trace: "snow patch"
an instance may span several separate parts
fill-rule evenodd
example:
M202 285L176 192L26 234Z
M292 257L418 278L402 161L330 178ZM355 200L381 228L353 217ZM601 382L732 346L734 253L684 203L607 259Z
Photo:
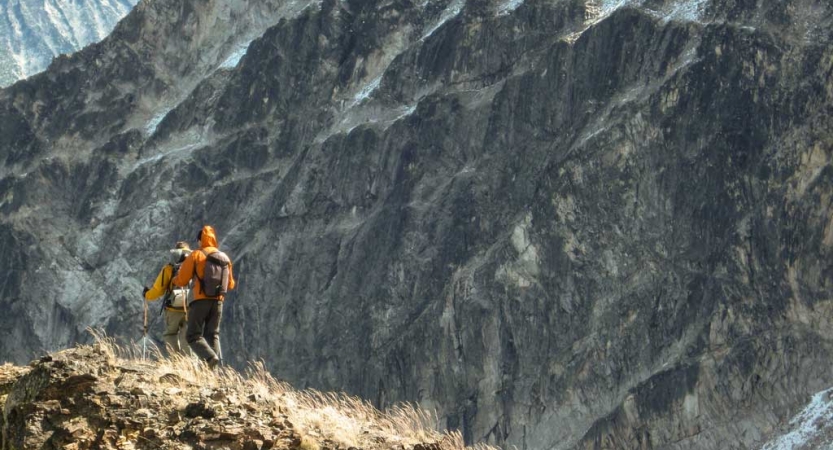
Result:
M609 15L613 12L633 2L630 0L602 0L599 5L601 9L600 14L603 18Z
M668 16L669 20L699 21L702 17L706 4L706 0L695 0L678 3Z
M387 122L392 123L413 112L417 106L404 105L395 107L381 105L373 98L373 94L379 89L381 82L391 63L404 51L410 46L409 37L413 30L408 26L392 35L383 45L380 52L372 55L361 63L368 74L365 79L370 79L356 91L345 92L345 98L341 99L341 109L334 121L334 125L318 134L315 141L320 143L336 134L350 131L363 123Z
M591 129L585 132L578 142L577 148L581 148L589 142L609 129L606 125L596 125Z
M232 69L236 68L242 58L247 52L252 40L251 40L243 44L239 44L236 48L228 57L224 62L220 64L219 69Z
M404 51L410 46L410 39L407 37L411 35L412 29L409 25L405 28L392 34L383 44L379 51L369 56L367 60L363 60L363 66L370 80L355 93L343 109L343 111L347 111L369 100L374 92L380 87L383 76L387 71L391 63Z
M99 206L98 213L98 217L102 219L107 218L114 216L117 211L119 204L120 203L116 200L112 198L104 202Z
M417 105L413 105L411 106L407 106L401 109L401 114L400 114L393 119L393 122L395 122L413 114L416 111Z
M385 129L402 119L412 114L416 111L417 105L405 105L392 108L383 108L378 106L359 108L344 117L340 122L329 129L321 133L316 137L315 142L320 144L324 142L332 136L340 134L348 134L360 126L380 124Z
M465 5L465 0L452 0L451 2L443 12L437 23L429 27L427 31L423 33L421 40L424 40L431 36L434 32L444 25L445 23L459 15Z
M134 169L142 166L143 165L159 161L164 158L170 156L185 153L189 153L208 144L202 141L201 141L188 144L184 146L161 152L155 155L140 160L135 164Z
M652 10L644 5L641 6L642 10L664 21L701 21L704 13L706 5L708 0L679 0L666 6L659 10ZM640 5L639 0L598 0L589 2L587 8L587 18L584 26L581 30L571 33L563 38L568 42L573 43L577 41L582 34L594 25L602 21L618 10L629 5Z
M91 13L92 15L94 27L96 33L97 39L95 40L101 40L105 38L110 32L111 26L106 23L106 19L102 16L103 12L101 9L93 9Z
M243 40L234 47L234 49L216 69L233 69L237 67L241 59L247 52L252 42L256 39L262 36L265 29L274 24L271 22L264 24L263 29L250 29L242 36ZM278 18L292 18L297 16L307 9L315 7L321 8L322 0L289 0L281 5L277 14Z
M27 69L27 57L22 53L14 52L10 47L9 51L14 62L14 64L17 68L16 75L17 77L24 78L29 72Z
M594 1L588 2L587 7L587 19L585 23L586 27L583 30L573 33L568 40L574 41L585 31L591 26L603 20L609 16L615 11L633 2L633 0L598 0Z
M670 4L659 10L651 11L655 16L666 21L689 21L694 22L702 20L703 15L707 4L707 0L680 0ZM600 0L593 5L589 10L593 12L591 22L596 23L604 19L617 10L632 4L638 5L640 3L634 0Z
M790 421L790 425L793 429L788 433L777 438L769 442L760 449L763 450L790 450L810 443L813 438L818 436L824 431L820 429L819 424L823 424L830 423L833 418L833 403L831 403L830 396L833 392L833 388L815 394L812 398L808 406L797 415Z
M145 129L147 137L154 134L158 126L171 110L171 108L168 108L157 114L150 119L146 125Z
M354 97L352 102L348 105L348 109L360 104L369 98L374 91L379 88L383 75L381 74L372 80L359 91Z
M664 20L669 21L680 21L697 22L703 19L702 18L706 7L707 0L684 0L673 5L666 13L662 14Z
M502 3L498 6L497 12L498 16L503 16L509 14L515 10L524 3L524 0L509 0Z

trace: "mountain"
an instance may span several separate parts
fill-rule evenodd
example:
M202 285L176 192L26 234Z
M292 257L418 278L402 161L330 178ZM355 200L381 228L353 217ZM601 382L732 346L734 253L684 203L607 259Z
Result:
M151 282L176 240L192 240L202 224L212 224L235 265L239 288L225 302L222 336L226 361L237 367L262 358L272 374L302 388L347 391L383 408L407 400L437 412L443 427L460 430L465 440L526 449L636 448L693 449L756 448L773 439L815 394L832 386L833 332L831 186L833 59L831 4L814 0L591 1L577 0L328 0L316 1L156 0L140 3L103 42L55 61L49 70L0 91L0 222L0 358L20 362L88 338L83 330L90 325L125 340L139 339L142 286Z
M0 6L0 87L7 86L18 80L44 70L55 56L76 51L91 43L100 41L111 31L117 22L131 10L138 0L5 0Z

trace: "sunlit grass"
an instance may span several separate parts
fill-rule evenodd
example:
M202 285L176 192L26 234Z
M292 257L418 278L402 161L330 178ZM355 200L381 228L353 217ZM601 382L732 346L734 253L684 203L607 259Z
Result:
M401 445L408 447L418 444L437 443L442 450L467 449L459 432L437 432L438 421L435 415L410 404L398 405L383 412L377 409L368 402L359 398L342 394L321 392L313 390L295 390L288 384L274 378L266 369L262 362L252 362L243 374L229 367L221 367L213 371L193 357L177 355L166 358L155 345L148 345L144 361L142 345L120 346L114 340L95 330L89 330L95 338L95 346L112 360L146 365L155 377L163 379L172 386L183 390L225 388L248 396L254 394L283 413L301 437L301 449L318 450L324 441L330 441L342 447L373 448ZM478 450L492 450L496 448L481 444L471 448Z

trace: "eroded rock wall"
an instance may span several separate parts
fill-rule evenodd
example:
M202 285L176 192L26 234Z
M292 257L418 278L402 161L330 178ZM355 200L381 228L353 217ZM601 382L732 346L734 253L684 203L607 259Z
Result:
M783 2L675 1L626 2L542 1L327 2L259 9L254 23L274 23L254 39L223 22L221 2L183 2L176 14L161 2L142 4L108 42L67 60L65 72L55 70L3 92L3 240L14 262L4 279L3 301L17 315L0 320L1 354L17 359L85 337L82 328L94 324L126 338L138 331L141 285L151 281L173 241L191 238L198 226L211 222L235 262L240 286L225 304L223 336L226 360L236 364L262 357L276 375L302 386L346 390L385 406L409 400L438 411L443 426L461 429L466 439L527 448L751 448L763 442L814 393L830 386L830 222L833 74L829 5L809 0ZM80 83L95 51L104 57L99 81ZM176 32L191 36L184 47L166 48ZM227 62L239 42L247 50L239 61Z

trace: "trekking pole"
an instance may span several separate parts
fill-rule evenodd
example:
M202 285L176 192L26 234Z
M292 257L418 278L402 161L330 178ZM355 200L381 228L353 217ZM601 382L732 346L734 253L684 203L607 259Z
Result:
M143 345L142 354L142 359L144 362L146 358L147 344L148 320L148 307L147 302L143 297L143 336L142 341Z

